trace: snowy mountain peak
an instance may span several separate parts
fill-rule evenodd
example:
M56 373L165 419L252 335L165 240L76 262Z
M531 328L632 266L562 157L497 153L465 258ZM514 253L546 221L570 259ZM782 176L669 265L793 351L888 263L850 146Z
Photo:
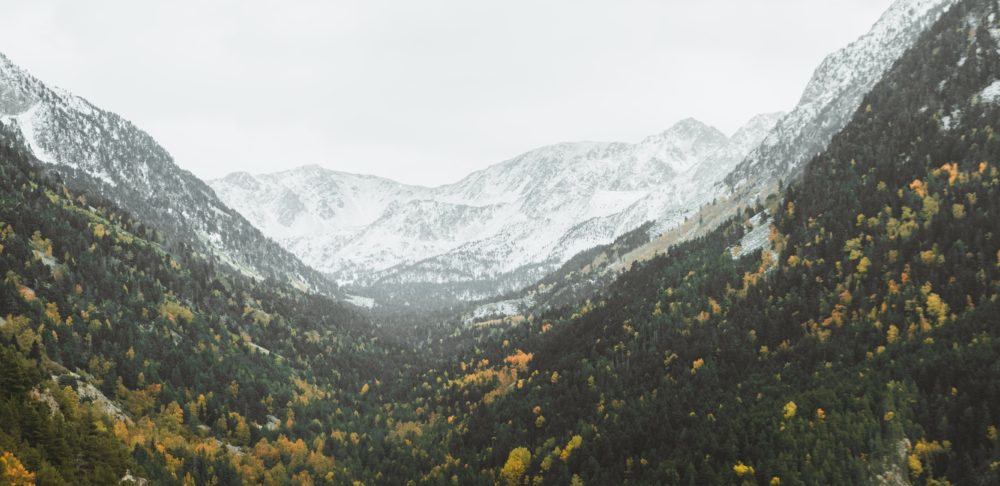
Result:
M689 117L678 121L662 133L662 135L668 134L682 138L699 138L704 137L725 139L726 137L721 131L694 118Z
M247 190L258 190L260 186L259 182L250 174L248 172L238 171L226 175L223 179L226 183L239 186Z
M524 284L582 250L606 242L652 219L655 232L672 229L716 200L734 197L729 207L738 207L740 200L753 201L778 180L792 176L807 159L824 148L858 108L862 98L927 27L955 0L899 0L881 17L868 34L827 58L817 69L794 110L787 114L774 113L756 116L730 137L695 119L683 119L666 130L635 143L563 143L540 148L472 174L457 183L436 188L408 188L386 181L380 185L359 182L356 176L337 174L328 184L292 184L273 175L256 177L269 180L262 192L245 191L222 180L211 183L223 198L304 260L346 281L402 283L412 282L503 281ZM297 195L304 205L293 225L281 219L299 209L281 198L287 188ZM324 218L321 203L333 208ZM289 227L302 229L292 236Z
M726 142L728 138L725 134L716 128L692 118L687 118L674 124L662 132L658 134L647 137L641 143L651 141L670 141L677 144L686 145L692 147L715 147Z
M759 139L761 131L767 132L773 128L777 122L787 114L780 111L771 113L759 114L753 117L742 126L736 130L730 138L731 141L742 140L750 140Z
M884 47L923 31L931 23L923 21L932 10L951 4L954 0L896 0L880 17L868 32L844 48L826 57L814 74L803 93L800 103L808 103L812 100L838 95L828 91L831 86L837 86L843 89L849 89L851 80L867 81L873 72L865 68L874 67L878 71L874 77L879 78L893 61L901 55L910 42L903 42L888 49ZM851 61L859 61L856 65Z
M39 82L10 61L6 56L0 53L0 113L7 115L17 115L27 111L36 100L30 94L38 91Z
M345 173L317 167L302 167L277 173L252 176L240 173L209 182L219 196L260 228L309 264L348 283L477 281L517 274L509 280L519 285L537 277L579 251L608 241L651 220L680 217L711 197L696 188L709 187L743 158L751 147L747 140L759 141L767 132L773 116L755 117L735 145L719 130L693 119L682 120L664 131L636 143L572 142L542 147L473 173L453 184L432 188L406 185L382 178Z
M862 99L906 50L955 0L896 0L867 33L844 48L827 56L815 72L807 85L797 106L779 122L766 138L725 180L727 185L745 189L748 198L758 197L757 191L768 186L773 179L793 176L808 159L825 148L834 135L843 128L860 105Z
M785 115L785 112L773 112L775 113L760 114L753 117L733 133L729 140L728 149L726 156L726 160L731 160L735 157L737 163L760 143ZM732 170L734 166L730 166L725 170Z
M676 173L682 173L688 170L711 153L719 149L728 142L727 137L719 130L693 118L687 118L676 123L666 130L658 134L643 139L637 146L637 157L657 161L667 165Z

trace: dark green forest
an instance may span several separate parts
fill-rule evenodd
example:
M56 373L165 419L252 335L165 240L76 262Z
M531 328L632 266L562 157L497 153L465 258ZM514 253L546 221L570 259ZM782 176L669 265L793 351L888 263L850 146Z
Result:
M97 196L74 192L34 163L10 131L0 130L0 424L0 484L117 484L126 470L155 484L589 484L1000 484L1000 143L992 128L1000 121L1000 104L979 94L1000 78L1000 5L990 0L960 1L904 55L866 98L847 127L776 197L745 207L715 231L633 266L614 281L567 286L526 314L456 331L421 319L447 321L447 316L413 315L411 335L371 324L370 317L330 298L301 292L280 282L249 279L182 244L165 244L158 233ZM771 233L765 247L738 258L733 250L759 214ZM598 253L637 247L636 235L583 255L541 284L556 286Z

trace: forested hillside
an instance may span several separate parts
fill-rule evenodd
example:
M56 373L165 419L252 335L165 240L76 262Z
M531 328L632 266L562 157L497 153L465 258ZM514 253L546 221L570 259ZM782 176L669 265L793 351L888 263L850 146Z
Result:
M464 362L458 389L475 390L482 376L493 385L467 404L454 453L516 483L565 484L575 477L586 484L728 484L856 484L876 481L969 484L993 484L1000 479L998 334L1000 317L1000 197L1000 146L992 127L1000 118L1000 107L990 93L1000 75L996 2L964 1L952 9L894 68L866 99L852 121L771 210L773 217L769 248L735 261L730 252L745 228L742 218L624 275L604 298L568 312L508 320L513 328Z
M336 443L313 439L329 435L335 424L357 421L361 388L401 376L408 353L380 334L352 308L323 297L307 295L276 281L254 281L212 265L185 245L164 248L154 230L136 223L105 200L71 192L29 162L14 135L4 129L0 152L0 260L3 277L0 287L0 357L3 361L0 447L12 457L3 468L19 462L42 484L115 484L127 468L160 484L180 483L187 477L203 485L213 477L222 483L257 482L265 468L237 450L270 438L283 453L306 446L298 438L311 439L303 453L330 454ZM319 460L293 465L290 458L283 461L288 477L303 471L321 477L335 470L332 461ZM287 480L278 470L275 481Z

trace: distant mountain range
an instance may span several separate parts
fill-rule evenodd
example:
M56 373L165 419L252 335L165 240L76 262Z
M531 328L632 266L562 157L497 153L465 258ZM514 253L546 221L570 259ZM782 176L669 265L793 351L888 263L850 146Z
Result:
M209 182L220 198L313 267L330 274L342 282L356 284L476 281L518 272L521 286L537 279L578 252L607 241L650 220L675 220L684 218L711 197L703 191L730 171L767 134L781 114L757 116L731 138L695 119L684 120L661 133L635 143L564 143L540 148L472 174L457 183L433 188L411 186L380 178L337 172L311 166L263 176L237 173Z
M312 166L266 175L235 173L206 184L176 165L168 152L135 125L64 91L49 87L0 56L0 121L13 125L37 158L75 187L97 192L129 210L172 241L181 242L247 274L292 282L301 288L332 292L334 281L361 288L422 285L447 286L456 299L487 298L534 283L582 251L611 241L647 223L651 238L678 228L689 218L703 218L711 206L713 222L776 191L780 181L795 177L803 162L824 148L857 108L862 98L952 0L901 0L894 3L864 37L828 57L817 70L791 113L760 115L730 137L692 118L637 143L567 142L540 148L471 174L457 183L433 188L412 186L381 178L336 172ZM687 238L711 228L707 223L677 237Z
M715 218L774 193L783 180L795 177L804 161L823 149L857 109L861 99L923 31L938 18L950 0L896 1L864 37L826 58L808 84L797 106L788 114L759 115L730 138L697 120L687 119L638 143L564 143L540 148L472 174L454 184L433 188L408 186L390 180L336 172L313 166L272 174L255 175L237 173L209 182L222 199L308 264L343 283L364 286L429 284L488 283L458 294L472 300L535 282L583 250L607 243L651 220L651 237L676 228L716 200L730 201ZM689 230L683 238L698 234Z

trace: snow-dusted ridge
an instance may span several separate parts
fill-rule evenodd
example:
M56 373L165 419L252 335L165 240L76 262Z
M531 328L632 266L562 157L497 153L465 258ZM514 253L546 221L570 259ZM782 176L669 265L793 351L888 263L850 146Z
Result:
M312 168L259 176L239 175L253 181L253 186L234 184L231 177L210 182L222 198L307 263L344 281L364 284L509 280L525 284L551 270L579 251L608 242L647 221L654 221L653 233L669 231L717 200L728 199L728 210L753 201L776 187L778 180L792 178L804 162L822 150L854 114L863 97L913 43L955 0L897 0L861 38L827 57L816 70L796 106L789 114L760 116L730 138L695 120L684 120L668 130L635 143L566 143L543 147L475 173L454 184L435 188L406 186L382 179L359 181L357 176ZM993 99L993 91L986 91L984 98Z
M383 178L336 172L313 166L268 175L233 174L206 184L175 165L170 155L147 134L127 121L61 89L50 88L0 55L0 122L14 126L37 159L62 174L71 186L98 191L172 239L197 244L199 249L252 276L281 278L312 289L324 284L322 277L301 261L344 282L363 284L502 282L490 290L497 293L532 282L582 250L605 243L651 220L654 234L674 229L716 200L728 200L729 210L759 197L793 175L847 123L865 95L903 53L955 0L897 0L863 37L823 60L791 113L759 116L730 138L691 118L635 143L578 142L557 144L536 149L472 174L454 184L431 188L407 185ZM985 103L1000 100L1000 88L990 86L980 96Z
M61 175L70 187L98 193L114 202L171 241L184 243L242 272L255 277L273 277L303 288L318 290L333 290L327 279L266 237L238 213L225 205L204 182L176 165L169 153L148 134L116 114L99 109L85 100L59 88L51 88L0 54L0 122L11 127L38 161Z
M754 197L776 179L792 176L812 157L826 148L832 137L844 127L859 107L863 98L922 33L930 27L957 0L896 0L866 34L842 49L827 56L810 79L796 107L777 123L774 129L725 180L726 184Z
M602 244L650 220L681 219L716 196L713 186L765 136L781 114L759 115L731 137L694 119L683 120L666 130L635 143L576 142L544 146L474 173L453 184L432 188L406 185L382 178L337 172L313 166L256 176L240 172L209 182L219 196L261 229L312 266L333 275L342 282L368 284L378 281L393 283L483 281L531 268L518 283L525 283L558 266L579 251Z

